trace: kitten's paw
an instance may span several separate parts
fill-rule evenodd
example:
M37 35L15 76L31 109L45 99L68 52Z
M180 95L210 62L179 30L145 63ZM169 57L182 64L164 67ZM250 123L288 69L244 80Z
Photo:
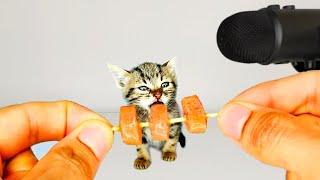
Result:
M137 157L134 163L134 165L135 169L142 170L146 169L151 165L151 161L144 158L139 157L138 159Z
M177 156L176 152L163 152L162 155L162 159L165 161L175 161Z

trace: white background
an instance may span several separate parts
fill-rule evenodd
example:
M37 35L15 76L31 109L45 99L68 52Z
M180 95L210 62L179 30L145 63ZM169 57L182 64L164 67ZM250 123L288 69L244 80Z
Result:
M0 107L6 105L28 101L41 101L67 99L75 101L104 114L115 124L117 120L117 112L119 107L123 102L119 89L117 89L107 68L107 63L115 64L128 69L145 61L163 62L172 57L177 57L178 80L179 88L178 98L197 93L202 99L207 110L214 113L225 103L243 90L257 83L296 73L289 65L272 65L268 66L240 64L229 61L220 54L216 44L216 31L221 21L228 16L239 11L260 9L270 4L296 4L298 8L320 8L320 1L313 0L295 1L233 0L85 0L0 0ZM248 156L229 140L223 136L212 120L208 133L198 136L187 135L187 149L179 150L178 159L175 163L167 163L160 161L160 153L152 152L154 162L149 170L142 172L134 170L132 166L135 154L135 149L123 145L117 135L114 147L98 172L97 179L140 179L220 179L224 180L241 179L283 179L284 175L282 170L266 166ZM37 153L40 157L48 146L44 145L38 148Z

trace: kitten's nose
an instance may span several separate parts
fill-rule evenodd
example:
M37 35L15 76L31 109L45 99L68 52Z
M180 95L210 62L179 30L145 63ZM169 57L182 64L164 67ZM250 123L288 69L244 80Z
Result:
M152 90L152 95L158 100L161 98L162 94L162 89L158 89L153 91Z

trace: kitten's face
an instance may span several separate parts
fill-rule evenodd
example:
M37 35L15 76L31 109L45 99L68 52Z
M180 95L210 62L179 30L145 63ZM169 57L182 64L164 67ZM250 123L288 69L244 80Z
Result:
M138 105L148 110L152 104L157 103L162 103L167 104L170 100L175 99L177 86L175 70L174 69L174 60L171 60L166 63L162 65L154 63L143 63L129 71L124 70L118 67L111 65L109 65L110 70L114 73L118 84L122 91L124 99L130 104Z

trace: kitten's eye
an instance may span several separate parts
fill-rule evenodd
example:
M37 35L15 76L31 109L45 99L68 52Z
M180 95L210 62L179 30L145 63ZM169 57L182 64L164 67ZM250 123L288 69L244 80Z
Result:
M137 88L142 91L146 91L150 89L146 86L141 86Z
M163 82L161 85L162 88L168 87L169 86L169 82Z

